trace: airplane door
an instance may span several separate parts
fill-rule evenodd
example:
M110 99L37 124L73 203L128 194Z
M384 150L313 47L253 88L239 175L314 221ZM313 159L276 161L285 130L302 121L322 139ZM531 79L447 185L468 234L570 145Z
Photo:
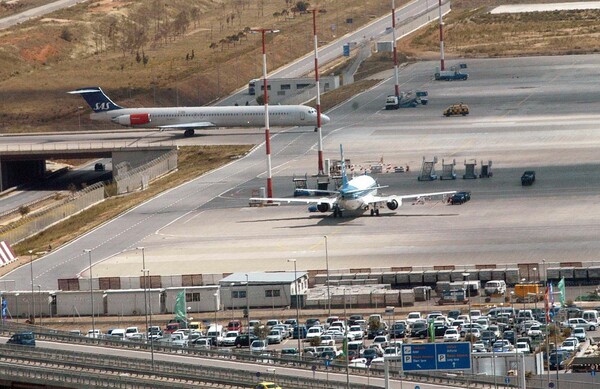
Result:
M300 120L303 121L305 120L305 112L300 112Z

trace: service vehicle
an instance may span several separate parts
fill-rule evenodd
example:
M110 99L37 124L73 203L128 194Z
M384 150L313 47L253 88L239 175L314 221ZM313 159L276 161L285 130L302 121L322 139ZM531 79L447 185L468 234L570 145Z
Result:
M455 104L451 105L447 108L444 110L443 115L447 117L452 116L460 115L465 116L469 114L470 112L468 105L461 103L457 104Z
M275 383L271 382L260 382L254 386L254 389L281 389L281 387Z
M588 321L582 318L570 318L567 322L565 326L565 327L569 327L573 329L576 328L583 328L587 331L594 331L596 328L596 324L592 322L588 322Z
M448 203L452 205L459 205L464 204L464 203L469 201L471 197L470 192L461 191L454 194L448 198Z
M499 295L504 295L506 292L506 282L503 280L490 280L492 281L487 281L484 287L485 294L488 296ZM487 314L490 315L490 313Z
M530 171L525 171L521 177L521 182L522 186L527 186L532 185L535 181L535 171L529 170Z
M460 72L460 70L457 69L446 71L439 71L434 74L434 76L435 80L446 81L462 80L466 80L468 79L468 75L469 74Z

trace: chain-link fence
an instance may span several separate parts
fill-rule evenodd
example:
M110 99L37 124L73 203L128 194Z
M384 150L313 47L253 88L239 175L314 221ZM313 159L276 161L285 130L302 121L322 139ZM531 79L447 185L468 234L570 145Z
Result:
M177 168L177 150L173 150L153 160L148 163L121 174L114 177L114 180L117 186L117 194L121 194L131 192L140 189L144 189L148 186L150 181L171 171Z
M14 244L19 242L44 230L54 224L64 219L74 215L95 204L104 200L105 188L103 183L96 183L76 193L68 199L45 210L25 217L18 221L0 229L0 240L8 241Z

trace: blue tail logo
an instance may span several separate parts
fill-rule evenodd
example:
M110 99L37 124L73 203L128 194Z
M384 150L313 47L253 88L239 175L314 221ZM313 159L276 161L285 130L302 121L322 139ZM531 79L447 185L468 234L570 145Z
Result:
M104 112L118 109L122 109L122 107L113 102L102 90L100 87L90 87L86 88L81 88L67 93L74 94L78 94L82 96L94 112Z

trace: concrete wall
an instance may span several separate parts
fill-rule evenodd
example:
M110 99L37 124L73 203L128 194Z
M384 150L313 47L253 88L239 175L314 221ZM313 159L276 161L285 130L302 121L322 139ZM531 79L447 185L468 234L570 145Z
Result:
M83 290L79 291L56 291L56 316L91 316L92 310L92 306L91 301L92 297L89 290ZM96 289L93 291L94 309L94 315L104 315L104 291Z

